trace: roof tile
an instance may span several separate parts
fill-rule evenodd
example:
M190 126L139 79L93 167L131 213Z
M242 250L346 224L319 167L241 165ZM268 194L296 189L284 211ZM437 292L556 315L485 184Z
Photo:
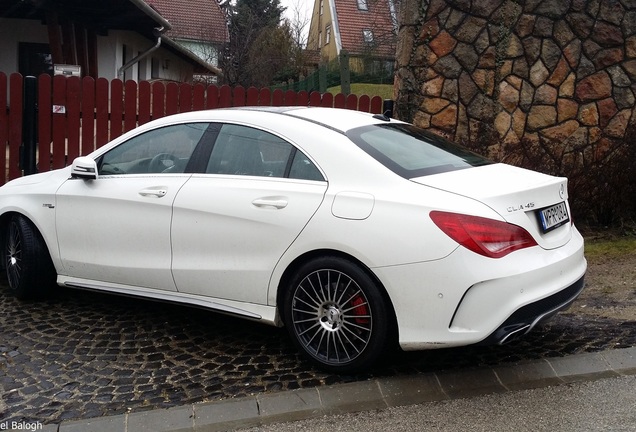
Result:
M394 57L395 53L395 34L388 0L366 0L368 10L359 10L358 5L358 0L335 0L336 13L338 18L338 25L343 49L351 53L362 53L370 49L364 42L363 30L372 30L374 41L377 45L373 51L375 55Z
M172 38L176 38L217 42L223 43L229 41L229 35L224 13L218 4L215 0L144 0L150 5L158 11L172 25L172 29L167 34Z

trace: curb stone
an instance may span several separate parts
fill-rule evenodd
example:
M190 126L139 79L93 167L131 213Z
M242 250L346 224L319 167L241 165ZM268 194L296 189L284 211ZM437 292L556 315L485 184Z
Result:
M219 401L186 405L179 407L73 421L64 421L59 424L44 425L39 429L48 432L188 432L209 432L252 427L267 424L307 419L330 415L470 397L493 393L538 388L562 384L595 380L626 375L636 375L636 347L523 362L515 364L406 376L373 379L359 382L265 394Z

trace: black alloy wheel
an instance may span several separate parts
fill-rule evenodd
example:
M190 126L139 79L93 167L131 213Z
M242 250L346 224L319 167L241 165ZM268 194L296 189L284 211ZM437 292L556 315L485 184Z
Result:
M21 215L14 215L9 222L5 235L5 266L9 289L20 299L35 299L41 297L54 284L56 274L48 250L42 237L38 231L28 219Z

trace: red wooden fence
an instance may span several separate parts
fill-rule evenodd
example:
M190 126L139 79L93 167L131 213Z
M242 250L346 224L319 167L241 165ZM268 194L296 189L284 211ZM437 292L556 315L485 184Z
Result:
M149 121L168 115L196 110L241 106L318 106L343 108L381 114L383 101L379 96L375 97L311 92L299 92L239 87L194 85L172 83L127 81L72 77L41 75L38 79L38 170L41 172L64 167L77 156L88 154L121 134ZM5 166L6 170L0 170L0 185L23 174L18 161L22 141L23 89L23 77L18 73L8 76L0 72L0 145L5 145L6 151L0 153L0 166Z

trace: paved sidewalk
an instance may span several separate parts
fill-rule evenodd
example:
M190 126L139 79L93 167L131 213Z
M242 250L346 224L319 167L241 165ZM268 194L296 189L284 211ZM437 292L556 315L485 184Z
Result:
M174 408L103 417L78 421L65 421L57 425L16 425L20 430L42 430L50 432L107 432L216 431L252 427L259 425L313 418L327 415L370 410L428 402L477 396L485 394L543 387L567 383L636 374L636 347L502 365L398 377L380 378L359 382L323 387L260 394L255 396L206 403L192 404Z

